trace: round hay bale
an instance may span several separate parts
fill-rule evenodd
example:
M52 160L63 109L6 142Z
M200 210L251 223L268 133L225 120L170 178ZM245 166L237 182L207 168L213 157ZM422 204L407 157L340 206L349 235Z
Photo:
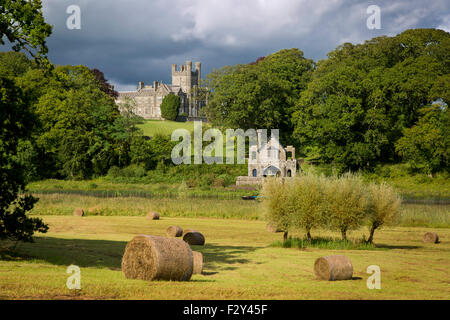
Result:
M149 213L148 211L147 217L148 219L153 220L159 220L160 218L160 214L156 212L150 211Z
M201 252L193 251L192 250L193 256L193 274L201 274L203 269L203 256Z
M281 230L281 229L277 227L272 225L273 224L267 224L266 229L266 231L272 233L276 233L283 232L283 230Z
M102 211L101 207L98 205L95 206L90 208L86 211L91 215L100 215Z
M318 279L331 281L338 280L347 280L352 279L353 269L351 261L346 256L340 255L336 255L334 256L330 256L318 258L315 262L314 269L315 274Z
M423 237L423 241L426 243L437 243L439 242L439 238L437 234L433 232L427 232Z
M183 231L181 227L177 226L170 226L167 230L166 232L168 236L173 237L181 237L183 235Z
M190 245L204 245L205 243L205 239L203 235L199 232L194 230L190 230L190 231L185 233L182 239Z
M133 238L127 245L122 260L122 271L125 277L129 279L137 279L150 281L155 280L187 281L191 278L193 271L193 254L188 244L181 240L164 237L147 235L140 235Z
M76 208L73 212L73 215L76 216L84 216L84 210L80 208Z

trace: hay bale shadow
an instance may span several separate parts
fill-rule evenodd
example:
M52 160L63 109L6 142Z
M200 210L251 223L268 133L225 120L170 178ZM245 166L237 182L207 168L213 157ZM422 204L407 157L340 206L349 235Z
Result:
M422 246L406 245L396 245L380 244L376 244L376 248L387 249L400 249L409 250L422 248Z

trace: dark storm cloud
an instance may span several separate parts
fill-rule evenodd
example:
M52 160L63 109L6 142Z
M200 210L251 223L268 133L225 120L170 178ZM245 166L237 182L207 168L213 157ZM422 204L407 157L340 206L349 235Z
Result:
M252 62L257 58L285 48L297 47L304 51L306 56L315 60L325 58L327 53L343 42L359 43L379 35L394 35L409 28L438 27L449 31L450 17L448 1L444 0L355 1L331 0L215 0L147 0L43 0L44 13L48 22L54 26L53 34L48 41L52 62L59 64L82 64L100 69L120 90L133 88L138 81L151 82L156 79L170 82L170 67L172 63L182 64L187 60L202 61L203 75L223 65ZM370 30L366 28L367 7L373 3L381 7L382 30ZM67 15L66 10L69 5L78 5L81 10L81 30L68 30L66 26Z

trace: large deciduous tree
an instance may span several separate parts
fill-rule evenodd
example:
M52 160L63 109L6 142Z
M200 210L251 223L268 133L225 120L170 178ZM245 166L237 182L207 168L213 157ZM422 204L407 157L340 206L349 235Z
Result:
M280 129L280 135L283 142L292 143L291 135L292 129L291 115L301 92L306 88L314 67L314 62L304 57L303 52L298 49L285 49L264 58L260 58L253 63L245 65L228 66L215 70L208 76L206 85L210 90L206 113L209 120L215 125L224 127L248 129L253 128Z
M34 232L46 232L48 228L40 219L27 217L26 212L32 209L37 200L30 195L22 195L25 191L25 169L18 159L18 147L21 139L28 139L35 124L35 119L30 109L28 98L24 93L14 82L11 78L15 72L21 72L13 68L8 71L2 68L0 76L0 240L6 240L32 242ZM47 51L45 40L51 33L51 26L45 23L41 8L41 2L34 0L19 0L15 1L5 0L0 3L0 44L5 44L5 38L12 44L15 51L24 50L41 61L45 59ZM19 58L16 65L24 66L23 59Z
M378 162L394 161L398 160L394 145L397 140L402 137L404 129L412 126L419 119L419 109L431 104L436 98L444 98L447 93L437 84L443 76L448 75L450 70L450 34L442 30L428 29L406 30L395 37L381 37L372 39L360 45L344 44L328 54L328 59L319 62L318 66L308 87L302 94L293 116L295 125L294 135L304 151L308 148L317 150L321 159L326 162L332 162L344 168L357 169L371 166Z

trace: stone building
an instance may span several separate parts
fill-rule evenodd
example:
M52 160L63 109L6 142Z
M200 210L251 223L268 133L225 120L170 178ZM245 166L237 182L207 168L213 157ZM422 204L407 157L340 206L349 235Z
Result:
M145 85L143 82L139 82L136 91L128 91L120 92L115 102L119 105L125 102L126 98L133 100L136 108L134 113L146 119L162 119L161 114L160 106L165 96L172 93L180 97L181 101L178 115L184 115L189 119L194 119L199 117L199 111L206 103L205 99L200 99L198 94L200 86L201 76L201 62L195 62L195 70L193 70L191 61L187 61L186 65L182 65L178 70L176 64L172 64L172 84L165 84L154 80L153 85Z
M239 185L260 184L263 180L263 178L268 176L289 177L294 176L297 170L297 161L295 158L295 148L291 146L284 148L276 138L272 137L270 139L267 143L261 142L261 131L258 130L258 144L249 148L248 171L248 176L241 176L237 178L236 184Z

